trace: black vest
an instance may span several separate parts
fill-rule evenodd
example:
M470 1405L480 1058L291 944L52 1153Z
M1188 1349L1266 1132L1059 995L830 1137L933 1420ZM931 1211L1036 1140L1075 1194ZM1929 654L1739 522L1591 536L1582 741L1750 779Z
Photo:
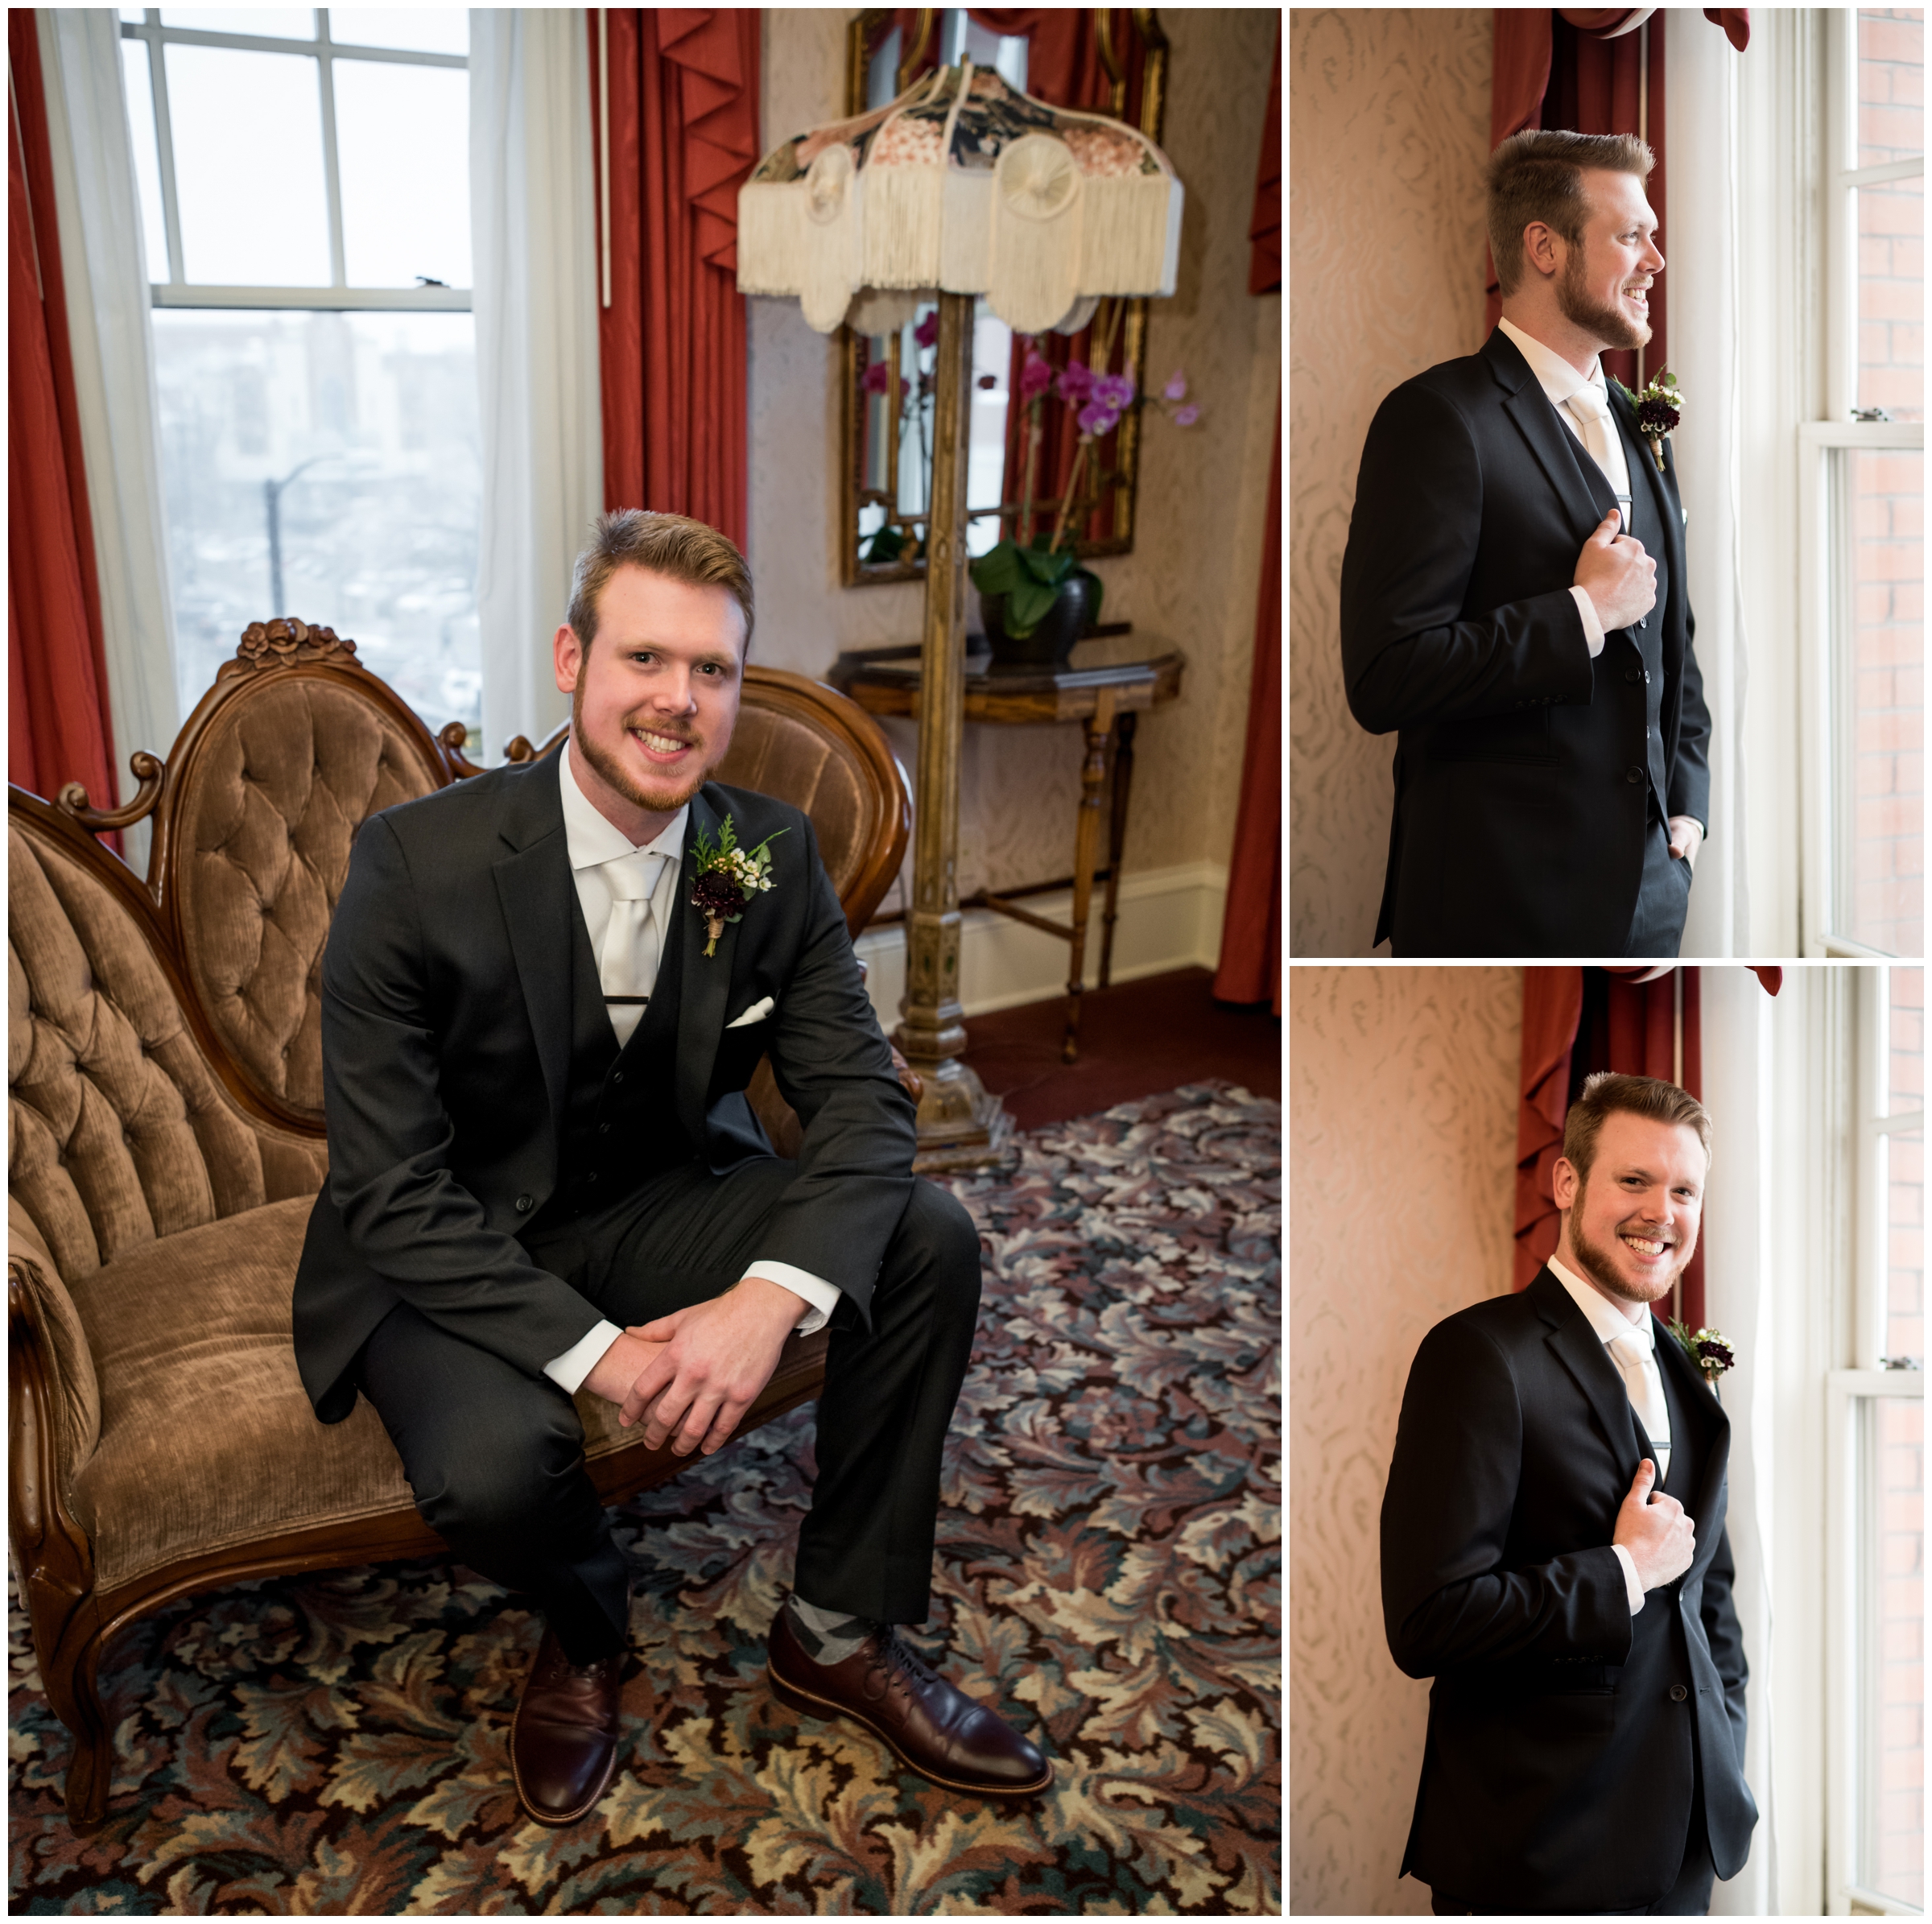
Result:
M675 1113L675 1077L685 905L679 889L670 919L658 976L642 1018L621 1051L604 998L598 968L580 906L571 916L572 1035L571 1068L562 1121L556 1187L525 1234L537 1237L616 1202L646 1179L692 1158L696 1151Z

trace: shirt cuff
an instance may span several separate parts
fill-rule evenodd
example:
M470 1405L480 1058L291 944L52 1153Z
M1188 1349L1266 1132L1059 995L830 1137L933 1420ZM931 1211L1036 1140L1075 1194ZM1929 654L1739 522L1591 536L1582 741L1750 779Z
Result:
M839 1287L811 1273L784 1262L768 1261L753 1263L747 1270L741 1282L756 1277L774 1283L802 1298L810 1307L795 1327L794 1334L810 1335L824 1327L842 1295Z
M1583 622L1587 651L1592 659L1600 655L1604 645L1605 635L1594 605L1587 592L1579 586L1573 584L1570 590L1577 604Z
M589 1373L623 1331L607 1320L601 1320L574 1346L543 1366L543 1373L569 1393L576 1393Z
M1644 1606L1645 1593L1631 1553L1622 1545L1613 1545L1612 1548L1623 1568L1626 1585L1628 1602L1632 1616L1640 1613Z

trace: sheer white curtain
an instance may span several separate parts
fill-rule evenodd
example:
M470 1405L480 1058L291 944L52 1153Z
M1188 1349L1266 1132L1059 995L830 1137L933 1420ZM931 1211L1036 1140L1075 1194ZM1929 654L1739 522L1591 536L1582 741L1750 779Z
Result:
M1668 87L1665 134L1669 170L1668 226L1664 238L1670 298L1670 363L1687 399L1674 444L1686 529L1690 599L1696 619L1695 649L1713 720L1710 837L1699 853L1682 951L1687 957L1752 954L1745 857L1746 812L1742 751L1748 662L1739 555L1740 342L1736 84L1739 56L1697 9L1661 9L1652 23L1665 33Z
M166 755L180 725L171 602L161 485L151 298L127 118L118 15L113 9L42 8L37 13L74 373L101 593L109 700L122 782L131 791L126 758L139 748ZM138 869L145 865L147 827L142 824L127 836L128 856Z
M537 739L568 715L568 699L555 688L551 643L567 601L571 567L602 506L596 207L589 127L589 66L584 9L472 9L470 64L472 213L484 481L478 599L482 652L484 745L493 761L517 733Z

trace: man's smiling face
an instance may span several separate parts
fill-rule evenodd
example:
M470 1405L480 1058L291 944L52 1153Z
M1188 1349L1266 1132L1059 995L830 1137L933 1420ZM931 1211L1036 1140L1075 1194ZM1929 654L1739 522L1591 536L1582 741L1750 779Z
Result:
M1634 349L1651 339L1647 294L1665 259L1653 243L1657 221L1638 176L1619 171L1585 168L1580 178L1590 211L1578 246L1570 248L1554 286L1558 303L1566 318L1609 349Z
M1688 1125L1663 1123L1622 1110L1604 1117L1586 1179L1567 1158L1558 1158L1552 1179L1554 1199L1564 1215L1558 1259L1582 1273L1605 1294L1626 1305L1645 1305L1663 1299L1695 1253L1707 1159L1697 1131Z
M691 584L626 564L613 572L600 598L594 638L586 648L568 626L559 630L555 645L557 684L572 695L572 766L588 797L609 820L640 843L653 837L700 787L729 749L739 708L745 635L744 617L730 591L722 586Z

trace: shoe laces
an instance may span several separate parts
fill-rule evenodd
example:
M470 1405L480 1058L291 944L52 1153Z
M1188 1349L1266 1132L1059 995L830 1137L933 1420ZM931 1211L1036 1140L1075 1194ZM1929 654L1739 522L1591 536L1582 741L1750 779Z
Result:
M873 1666L886 1670L889 1682L902 1682L908 1688L938 1682L937 1674L898 1634L894 1625L882 1623L878 1625L879 1637L873 1661Z

